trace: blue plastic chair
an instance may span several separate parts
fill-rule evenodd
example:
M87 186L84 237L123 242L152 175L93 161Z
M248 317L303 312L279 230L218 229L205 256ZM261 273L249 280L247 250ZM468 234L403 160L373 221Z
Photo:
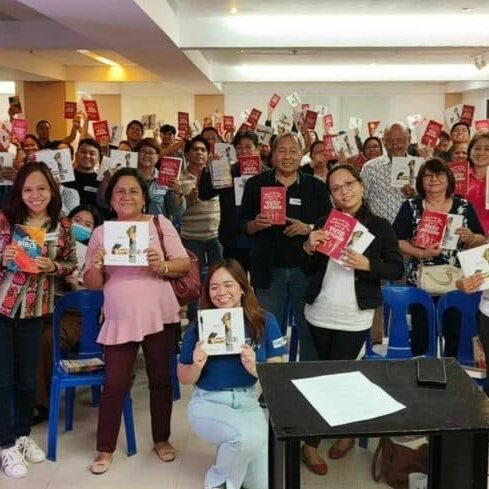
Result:
M65 391L65 429L70 432L73 428L73 419L75 387L80 386L92 386L92 388L99 388L103 385L105 376L103 371L84 374L73 374L65 372L60 363L62 358L60 344L61 319L65 310L77 310L81 312L81 333L79 349L77 358L83 358L102 357L102 346L96 342L99 330L99 319L103 301L103 292L85 289L78 291L68 292L56 302L53 318L53 374L51 388L48 433L48 450L47 459L56 461L57 449L58 421L62 393ZM124 402L123 415L126 434L127 452L129 456L136 453L136 442L131 398L128 392Z
M414 304L419 304L425 308L427 312L428 322L428 350L426 354L428 356L436 357L437 353L437 349L435 319L435 310L433 302L429 294L422 290L415 287L405 286L383 286L382 292L384 303L388 308L390 312L390 318L387 351L385 356L375 353L372 349L369 336L367 338L365 359L403 359L412 358L409 327L407 321L410 306Z

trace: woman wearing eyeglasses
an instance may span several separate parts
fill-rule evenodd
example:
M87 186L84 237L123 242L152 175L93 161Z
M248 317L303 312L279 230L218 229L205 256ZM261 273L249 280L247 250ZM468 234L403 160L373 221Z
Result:
M353 360L357 358L369 333L375 309L382 304L381 287L381 280L399 280L403 273L403 261L393 229L387 220L372 213L364 199L364 186L356 168L348 164L342 164L334 167L328 172L327 183L335 205L338 210L355 218L375 237L362 255L349 247L345 249L340 263L331 260L325 255L316 251L316 247L328 238L322 228L328 216L320 219L304 244L304 250L310 257L311 280L305 295L305 316L313 338L320 360ZM324 475L327 471L327 465L317 452L319 440L307 440L302 449L302 459L311 471L319 475ZM329 457L333 459L343 458L353 445L354 439L340 439L329 449Z

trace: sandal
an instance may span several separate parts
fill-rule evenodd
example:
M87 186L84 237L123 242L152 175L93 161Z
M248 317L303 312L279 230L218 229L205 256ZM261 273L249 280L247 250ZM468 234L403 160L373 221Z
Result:
M170 443L166 441L167 442L157 442L154 447L155 452L159 458L161 460L165 462L173 462L176 458L176 451L174 447Z
M94 460L90 466L90 470L93 475L99 475L103 474L108 471L112 463L113 455L107 452L98 453Z

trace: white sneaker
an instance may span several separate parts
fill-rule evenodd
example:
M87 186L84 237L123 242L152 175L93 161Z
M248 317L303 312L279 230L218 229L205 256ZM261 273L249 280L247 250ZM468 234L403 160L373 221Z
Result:
M24 458L17 445L10 448L3 449L0 454L2 465L3 470L6 475L11 478L24 478L27 474L27 466L25 462Z
M39 463L45 461L46 457L44 452L36 443L31 437L27 436L22 436L17 439L16 444L20 452L26 461L32 463Z

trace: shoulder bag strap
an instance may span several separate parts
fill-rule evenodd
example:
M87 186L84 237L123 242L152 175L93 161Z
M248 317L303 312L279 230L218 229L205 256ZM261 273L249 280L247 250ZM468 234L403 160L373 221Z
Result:
M155 215L153 217L153 222L156 228L160 245L162 249L165 261L166 259L167 261L167 257L164 245L164 240L163 233L161 225L159 218L159 216Z

